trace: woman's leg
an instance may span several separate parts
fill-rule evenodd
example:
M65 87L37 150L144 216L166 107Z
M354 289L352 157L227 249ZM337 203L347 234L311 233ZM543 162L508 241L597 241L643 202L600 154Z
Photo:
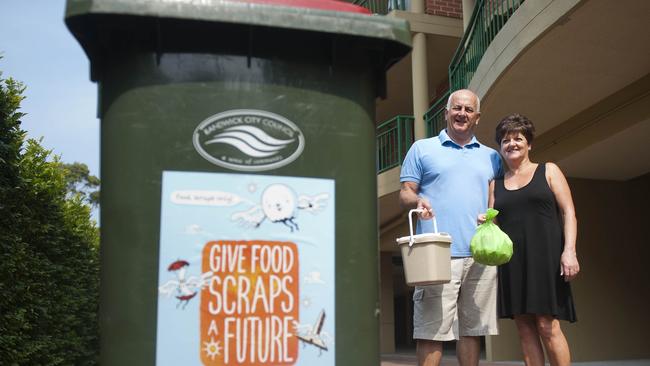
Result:
M568 344L564 335L561 329L559 320L556 319L549 315L536 315L537 330L542 342L547 352L551 366L561 366L570 365L570 352Z
M537 328L536 319L534 315L523 314L525 315L516 315L514 318L517 327L525 363L528 366L544 366L544 355L540 338Z

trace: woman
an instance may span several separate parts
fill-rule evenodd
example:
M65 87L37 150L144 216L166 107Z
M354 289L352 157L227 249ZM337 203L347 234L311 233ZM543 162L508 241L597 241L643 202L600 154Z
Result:
M557 165L550 163L539 164L530 161L529 154L534 136L534 127L531 121L522 115L514 114L503 119L496 128L496 140L500 147L500 152L507 166L504 177L493 181L490 186L490 204L499 211L498 222L501 229L509 235L515 245L511 262L498 267L498 305L500 318L513 318L517 326L526 365L544 365L544 347L551 365L570 365L570 353L568 344L561 330L559 320L577 321L569 282L579 273L579 266L575 249L577 225L574 208L568 183Z

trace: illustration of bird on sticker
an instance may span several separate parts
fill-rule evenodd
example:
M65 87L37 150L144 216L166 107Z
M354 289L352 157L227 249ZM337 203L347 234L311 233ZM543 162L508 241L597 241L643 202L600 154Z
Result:
M283 184L271 184L263 191L260 205L256 205L245 211L236 212L231 216L233 220L244 226L251 227L258 227L267 219L272 223L280 223L288 227L291 232L298 231L299 227L296 221L296 214L298 210L303 210L315 215L324 209L330 194L324 193L312 196L302 195L297 196L290 187Z
M293 325L296 330L294 334L304 345L310 345L319 349L319 357L322 352L328 350L326 338L328 335L321 331L325 320L325 311L321 310L317 318L313 324L303 325L296 323Z
M177 308L182 305L183 310L189 302L203 287L207 286L212 276L212 272L206 272L198 276L187 276L187 270L190 265L188 261L178 259L168 266L167 270L175 275L175 279L168 280L168 281L159 287L159 294L169 297L173 294L175 294L175 298L179 300Z

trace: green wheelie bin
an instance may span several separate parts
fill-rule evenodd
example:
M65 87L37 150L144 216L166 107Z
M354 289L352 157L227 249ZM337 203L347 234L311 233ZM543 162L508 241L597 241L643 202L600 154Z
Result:
M101 365L377 365L379 361L377 206L375 159L375 99L385 95L385 71L410 51L410 32L407 22L368 14L366 10L348 3L328 0L67 0L65 22L91 61L91 78L99 87L98 113L101 120L101 219L100 361Z

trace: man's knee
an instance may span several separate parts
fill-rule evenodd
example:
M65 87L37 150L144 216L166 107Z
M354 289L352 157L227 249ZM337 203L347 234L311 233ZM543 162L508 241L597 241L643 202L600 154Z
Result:
M417 348L418 352L427 353L432 353L436 351L442 351L442 341L438 341L428 340L418 339L416 343Z

